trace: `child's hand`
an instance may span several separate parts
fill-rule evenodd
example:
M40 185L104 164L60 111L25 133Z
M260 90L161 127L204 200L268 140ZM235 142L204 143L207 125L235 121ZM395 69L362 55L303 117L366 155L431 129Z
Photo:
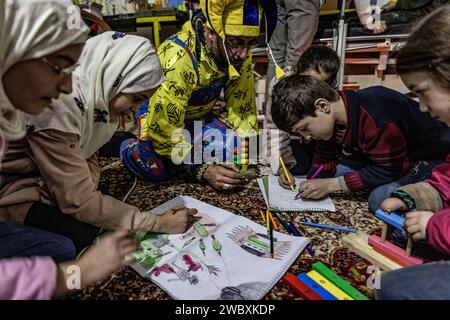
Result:
M295 179L293 175L289 172L288 173L291 180L291 183L289 183L289 181L282 166L281 165L278 171L279 175L278 181L280 185L281 186L286 189L291 189L291 184L294 188L296 187L295 183Z
M196 209L190 209L183 206L177 206L170 209L161 215L157 216L155 224L151 231L153 232L166 233L176 234L183 233L191 227L194 220L194 216L198 213Z
M399 210L406 210L408 209L407 206L401 199L392 197L393 198L388 198L381 203L380 208L384 211L388 213Z
M320 179L308 180L301 183L299 189L300 197L304 199L320 199L333 192L340 191L341 189L339 182L337 178L330 178L328 179Z
M128 231L121 230L107 235L100 239L99 241L86 251L77 262L81 273L81 282L82 288L100 281L107 277L117 269L125 266L132 262L130 255L138 250L138 244L131 236Z
M428 222L434 213L429 211L416 211L412 212L406 213L404 226L409 235L411 235L413 240L417 241L422 240L426 240L426 230Z

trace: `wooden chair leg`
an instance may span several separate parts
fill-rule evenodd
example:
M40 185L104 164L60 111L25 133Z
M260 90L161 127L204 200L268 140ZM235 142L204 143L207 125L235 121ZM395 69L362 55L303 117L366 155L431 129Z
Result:
M412 237L409 237L408 240L405 252L405 255L409 257L410 256L411 256L413 244Z
M387 235L388 225L385 223L383 223L382 231L381 236L380 242L384 243L386 239Z

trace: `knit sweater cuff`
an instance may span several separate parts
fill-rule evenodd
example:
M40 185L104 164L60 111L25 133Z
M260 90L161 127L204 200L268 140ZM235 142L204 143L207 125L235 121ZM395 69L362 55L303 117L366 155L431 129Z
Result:
M343 176L339 176L341 177L338 177L338 181L342 191L345 192L349 192L349 189L347 185Z
M401 190L395 190L391 195L391 197L400 199L401 200L406 204L407 208L408 211L412 211L416 210L416 203L413 197L412 197L407 193Z
M199 165L194 165L190 166L190 171L195 180L199 182L203 181L203 176L206 171L207 167L208 169L209 164L203 164Z
M344 175L343 177L347 187L350 192L358 191L366 188L361 178L361 176L359 172L352 172Z

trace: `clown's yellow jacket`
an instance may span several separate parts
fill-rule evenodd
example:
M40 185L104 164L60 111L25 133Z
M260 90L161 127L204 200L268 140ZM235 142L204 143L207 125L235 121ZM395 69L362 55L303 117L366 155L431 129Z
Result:
M183 160L192 147L190 142L178 132L183 129L187 120L201 119L210 112L214 105L214 100L203 106L189 106L188 102L193 91L209 85L216 80L225 76L225 73L220 71L213 60L209 56L202 45L200 61L197 60L199 80L197 76L191 57L184 48L169 39L162 43L158 50L159 58L167 80L160 86L150 101L147 116L140 120L140 128L139 139L146 141L151 140L157 153L163 156L170 156L175 154ZM243 62L240 72L240 77L235 80L226 80L224 88L228 114L227 122L230 127L236 130L237 134L242 137L254 136L257 132L257 120L252 58L250 53L248 58ZM175 36L185 43L192 53L195 52L197 37L190 21L187 21Z

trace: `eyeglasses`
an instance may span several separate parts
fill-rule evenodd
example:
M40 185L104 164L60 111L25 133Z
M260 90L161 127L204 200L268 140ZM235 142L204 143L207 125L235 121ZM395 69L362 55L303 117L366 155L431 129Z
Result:
M62 79L68 76L70 76L73 72L80 64L75 64L71 66L66 68L62 68L57 65L49 60L45 57L41 58L41 62L42 61L52 68L53 71L58 74L58 76Z
M232 43L228 38L225 38L225 42L228 47L233 50L233 49L237 49L242 50L246 49L250 50L256 48L258 44L256 40L254 41L252 41L246 44L238 43L233 41Z

